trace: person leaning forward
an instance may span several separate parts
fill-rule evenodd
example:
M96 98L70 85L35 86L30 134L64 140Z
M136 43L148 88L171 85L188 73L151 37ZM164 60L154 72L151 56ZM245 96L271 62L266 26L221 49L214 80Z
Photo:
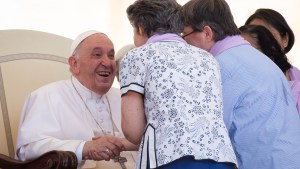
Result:
M222 82L222 89L224 108L224 119L233 146L237 157L239 169L299 169L300 163L300 120L287 79L277 65L271 60L252 46L240 36L240 32L235 23L229 7L225 0L192 0L183 5L182 16L185 26L183 33L183 37L188 43L200 48L204 49L212 54L217 60L220 66Z
M59 81L44 86L31 93L26 100L23 110L19 126L16 150L17 148L16 157L24 161L33 159L48 151L57 150L71 151L75 153L79 161L78 168L103 168L107 169L128 168L132 168L134 164L135 152L125 152L131 150L137 150L137 147L126 140L123 136L121 128L120 98L120 90L112 87L116 71L116 66L114 58L114 47L112 41L103 33L91 30L80 34L74 41L71 47L71 55L68 60L72 74L71 79Z
M121 61L120 72L120 87L122 95L122 129L127 139L136 144L140 144L139 154L135 169L147 169L151 168L164 169L202 169L206 168L215 169L236 169L236 159L223 118L223 108L221 80L219 67L215 58L207 52L186 43L180 36L184 26L179 15L181 7L175 0L137 0L125 10L134 32L133 39L136 47L128 52Z

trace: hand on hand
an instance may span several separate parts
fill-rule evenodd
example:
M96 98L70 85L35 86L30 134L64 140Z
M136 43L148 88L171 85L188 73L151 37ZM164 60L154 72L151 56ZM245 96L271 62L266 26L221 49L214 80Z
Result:
M83 151L83 156L85 160L93 160L97 161L104 160L109 161L110 159L114 159L115 157L120 155L120 152L124 150L125 148L121 141L121 139L116 137L110 136L102 136L100 137L96 137L91 141L87 141L84 146Z

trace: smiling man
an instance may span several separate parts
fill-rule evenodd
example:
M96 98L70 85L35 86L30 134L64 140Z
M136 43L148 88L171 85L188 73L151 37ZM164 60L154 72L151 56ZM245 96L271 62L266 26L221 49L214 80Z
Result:
M71 55L68 60L72 74L71 79L55 82L47 85L31 93L28 97L25 103L20 122L17 143L17 149L16 156L22 160L30 160L35 158L46 152L53 150L58 150L71 151L76 153L79 163L78 169L85 165L83 168L99 168L114 169L127 167L132 168L134 164L134 157L132 153L122 151L138 149L137 147L126 140L121 132L120 113L120 90L115 88L111 88L115 77L116 67L114 56L114 47L112 42L105 34L95 31L88 31L79 35L74 41L71 47Z

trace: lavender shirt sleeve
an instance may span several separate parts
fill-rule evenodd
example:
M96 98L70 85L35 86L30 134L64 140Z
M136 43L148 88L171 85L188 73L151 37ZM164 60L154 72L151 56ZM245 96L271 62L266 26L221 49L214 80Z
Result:
M299 115L300 115L300 70L297 68L293 66L293 67L289 69L289 73L291 80L290 82L289 80L289 84L291 88L291 89L296 105Z

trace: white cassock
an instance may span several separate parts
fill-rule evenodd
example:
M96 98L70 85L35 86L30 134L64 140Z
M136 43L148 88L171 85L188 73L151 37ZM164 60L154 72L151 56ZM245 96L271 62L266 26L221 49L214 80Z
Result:
M116 136L124 137L121 128L121 103L120 90L116 88L111 88L103 97L91 91L82 85L74 76L72 79L52 83L38 89L30 94L26 100L22 113L20 121L16 147L17 151L17 157L23 160L27 160L35 158L46 152L53 150L71 151L75 153L81 142L90 140L96 135L104 135L99 125L106 131L109 131L112 136L114 131ZM112 160L108 161L80 161L80 167L84 164L83 168L87 168L116 169L121 168L120 164ZM120 156L127 157L125 164L128 169L134 168L134 163L136 152L122 152ZM85 104L89 107L90 111L86 108ZM114 130L112 130L112 126L114 126ZM74 87L76 87L78 94ZM98 124L95 122L97 120Z

